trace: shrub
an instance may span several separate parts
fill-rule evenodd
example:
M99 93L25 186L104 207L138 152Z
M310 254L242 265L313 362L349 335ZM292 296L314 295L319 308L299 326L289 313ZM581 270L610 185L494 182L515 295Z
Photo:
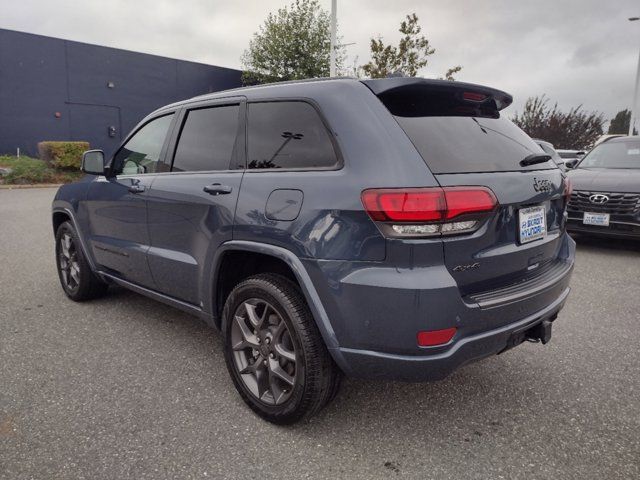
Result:
M42 160L25 156L18 157L5 155L7 156L0 156L0 167L7 167L11 169L10 173L0 177L0 183L9 184L27 184L50 183L54 184L61 183L68 183L79 179L83 174L79 171L62 171L56 170L50 167Z
M48 183L53 172L42 160L22 156L19 158L13 157L0 157L0 164L11 168L11 172L3 177L4 183L11 184L21 184L44 183Z
M68 170L79 170L81 165L82 153L90 148L89 142L42 141L38 143L38 147L39 157L52 167L57 169Z

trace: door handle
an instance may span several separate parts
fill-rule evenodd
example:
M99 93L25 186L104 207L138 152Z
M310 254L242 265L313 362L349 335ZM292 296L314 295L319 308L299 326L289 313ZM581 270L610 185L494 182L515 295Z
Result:
M145 190L145 186L140 184L134 184L128 187L129 192L136 194L139 193L143 193Z
M219 182L203 187L203 191L210 194L215 196L225 194L230 194L232 191L232 187L220 184Z

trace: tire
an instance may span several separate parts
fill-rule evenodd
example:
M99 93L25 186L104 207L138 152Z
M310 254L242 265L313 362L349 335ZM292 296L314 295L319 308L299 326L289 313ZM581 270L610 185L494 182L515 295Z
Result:
M341 373L328 352L304 298L295 284L284 277L273 274L261 274L246 279L235 287L225 303L223 314L223 327L225 360L235 387L247 405L263 419L276 424L291 424L317 414L335 395L339 387Z
M77 232L70 222L65 221L58 227L55 238L56 242L56 265L60 282L65 293L70 299L78 302L96 298L105 294L109 286L96 276L92 271L83 251Z

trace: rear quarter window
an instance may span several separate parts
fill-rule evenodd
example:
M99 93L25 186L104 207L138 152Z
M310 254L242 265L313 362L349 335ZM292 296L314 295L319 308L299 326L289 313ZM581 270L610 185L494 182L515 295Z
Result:
M329 169L335 167L338 161L329 132L314 107L308 103L301 101L276 101L272 102L260 102L248 104L248 169Z
M532 153L545 153L534 141L512 122L502 116L495 118L456 116L437 116L405 117L396 115L394 117L412 142L432 172L436 174L453 173L535 170L556 168L555 164L550 161L525 167L520 166L519 162Z

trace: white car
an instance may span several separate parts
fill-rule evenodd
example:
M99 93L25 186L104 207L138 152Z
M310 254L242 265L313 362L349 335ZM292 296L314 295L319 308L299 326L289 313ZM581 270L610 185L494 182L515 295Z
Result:
M562 159L565 166L569 168L573 168L584 156L587 152L583 150L559 149L555 150Z
M534 142L540 146L544 152L551 156L552 160L556 163L561 170L566 171L567 167L565 166L563 158L558 154L554 147L551 143L544 140L533 138Z

